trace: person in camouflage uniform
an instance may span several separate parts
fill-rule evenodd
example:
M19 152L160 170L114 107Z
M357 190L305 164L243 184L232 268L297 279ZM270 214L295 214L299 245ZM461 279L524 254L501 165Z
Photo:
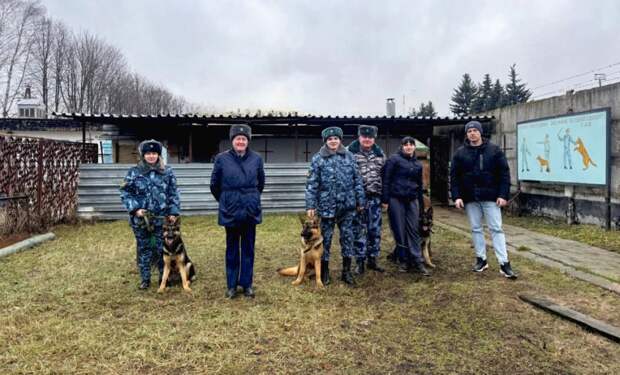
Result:
M386 159L382 149L375 142L378 128L374 126L361 125L358 129L358 140L353 141L347 148L355 157L363 183L365 193L366 203L364 210L355 215L354 222L354 247L356 251L357 261L356 274L363 275L366 261L369 269L379 272L385 272L377 263L380 250L382 215L381 197L382 191L382 170Z
M166 166L161 156L163 145L155 140L148 140L141 143L138 148L140 159L137 166L130 168L120 188L121 198L123 204L129 213L129 222L137 241L138 263L141 279L140 289L147 289L150 285L151 272L150 267L152 257L156 257L161 279L163 267L163 220L166 216L173 222L180 213L180 202L175 175L170 167Z
M339 225L341 252L343 258L342 281L350 285L355 284L351 270L352 257L356 255L353 246L354 237L353 230L353 220L356 210L361 210L365 204L365 200L361 177L354 156L342 144L343 131L337 127L330 127L323 130L321 134L325 144L312 158L305 191L306 209L309 217L320 216L324 251L321 263L321 278L324 285L330 284L329 273L330 250L335 224Z

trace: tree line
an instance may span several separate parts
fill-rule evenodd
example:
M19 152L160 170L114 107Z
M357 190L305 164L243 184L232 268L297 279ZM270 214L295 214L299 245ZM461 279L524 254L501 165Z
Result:
M526 102L531 97L531 91L526 88L526 84L521 82L516 71L516 64L510 65L509 79L509 83L503 86L498 78L493 82L489 74L485 74L482 82L477 84L473 82L469 74L465 73L462 78L461 82L452 95L451 100L450 109L455 116L467 116L472 114L484 112L510 105Z
M26 85L30 85L33 93L40 97L46 112L125 113L141 113L152 114L189 112L193 106L181 96L175 95L162 85L151 81L131 69L121 51L101 38L86 31L74 32L61 22L48 16L46 10L38 0L0 0L0 107L3 117L10 116Z

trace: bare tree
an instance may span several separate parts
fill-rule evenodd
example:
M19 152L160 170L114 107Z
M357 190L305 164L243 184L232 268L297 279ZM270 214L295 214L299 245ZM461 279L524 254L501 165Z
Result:
M34 43L32 51L32 76L36 83L36 86L41 96L42 101L45 107L46 117L49 111L49 102L50 76L52 72L51 64L53 63L54 44L55 38L54 34L55 28L52 20L45 16L41 16L35 21L34 39Z
M54 107L54 112L59 112L61 101L62 79L64 70L66 65L65 62L69 39L69 32L62 22L56 22L54 25L53 58L53 71Z
M20 90L27 71L29 60L31 56L31 48L34 40L33 36L34 24L35 19L42 14L44 10L37 1L0 0L0 4L3 21L2 29L2 50L7 53L6 58L2 58L3 63L1 72L4 83L4 93L1 98L2 116L7 117L15 99Z

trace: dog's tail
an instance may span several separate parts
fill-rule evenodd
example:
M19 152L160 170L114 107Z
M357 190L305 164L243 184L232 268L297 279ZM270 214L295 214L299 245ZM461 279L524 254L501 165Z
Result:
M282 276L297 276L299 271L299 266L292 266L294 267L282 268L277 269L277 272Z

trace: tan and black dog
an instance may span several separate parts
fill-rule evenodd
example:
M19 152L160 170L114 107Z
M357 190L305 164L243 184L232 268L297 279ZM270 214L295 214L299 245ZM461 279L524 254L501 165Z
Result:
M303 226L301 236L300 258L299 265L286 268L278 269L278 273L283 276L298 276L292 283L294 285L300 285L303 281L307 273L310 277L313 268L315 274L316 284L318 288L323 288L324 286L321 280L321 258L323 254L323 239L320 228L320 220L317 216L310 218L304 216L300 216L300 220Z
M435 266L432 262L431 257L432 253L431 248L431 239L433 223L433 210L429 199L425 196L424 208L423 208L420 219L420 226L421 248L424 261L425 264L430 267L435 268Z
M194 266L188 255L181 236L180 227L180 218L177 218L173 223L166 218L163 230L164 240L163 255L164 267L163 274L158 291L160 293L164 292L170 279L174 280L180 276L183 288L186 292L191 292L190 283L194 280L196 275Z

